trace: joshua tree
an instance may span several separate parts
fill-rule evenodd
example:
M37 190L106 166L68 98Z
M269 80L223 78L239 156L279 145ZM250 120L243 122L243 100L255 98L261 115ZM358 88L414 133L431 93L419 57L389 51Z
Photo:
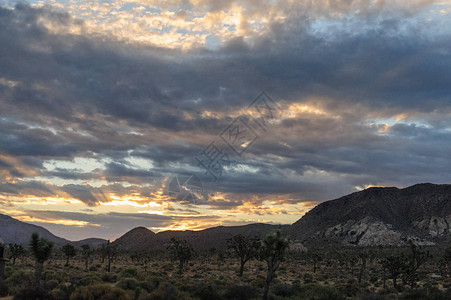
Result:
M113 246L108 239L107 244L100 250L104 253L102 255L108 259L108 263L107 270L109 272L111 272L111 263L115 258L117 255L117 245L115 245Z
M179 260L179 273L181 276L183 269L183 268L187 262L191 259L194 251L191 245L185 240L181 241L177 240L174 238L171 239L172 244L167 248L169 251L171 255L173 260Z
M225 255L223 251L218 251L217 256L217 261L218 269L219 269L222 267L220 266L224 264L225 256Z
M12 265L15 265L16 259L19 258L25 254L25 250L23 246L22 245L14 244L9 244L10 259L12 259Z
M361 283L364 272L365 272L366 266L368 255L366 252L362 252L358 254L361 261L361 265L359 274L358 278L358 282Z
M312 257L313 261L313 273L316 273L317 267L318 262L321 262L322 260L322 256L318 253L313 253Z
M40 285L41 275L43 270L43 266L45 262L50 258L53 248L54 244L46 239L44 238L40 238L38 233L34 232L31 237L30 245L30 249L36 261L35 270L35 285L38 286Z
M0 237L0 284L2 284L4 279L5 259L6 260L3 256L4 256L4 246L3 241Z
M76 251L75 247L69 244L67 244L62 247L62 251L64 254L66 258L66 265L69 265L69 259L76 256Z
M260 240L257 238L252 238L239 234L227 240L228 248L233 250L236 253L240 260L240 265L239 276L242 277L244 269L246 262L256 256L256 252L260 245Z
M269 287L280 264L284 259L284 254L288 247L289 247L289 243L288 239L282 237L280 231L276 231L275 233L268 234L263 241L260 249L258 255L259 259L266 261L267 265L267 276L266 278L263 299L266 300L268 299Z
M404 254L400 254L396 255L392 255L382 260L381 263L384 269L384 273L386 269L390 275L392 280L393 280L393 285L396 290L397 288L397 279L401 274L406 265L406 259Z
M81 246L82 250L83 257L85 260L85 269L88 270L89 262L90 259L93 253L93 249L87 244L85 244Z
M403 273L402 280L404 284L409 284L413 288L416 284L417 279L418 275L418 270L431 256L428 252L424 252L419 249L417 245L416 245L411 241L409 241L410 247L410 254L406 257L407 261L403 269Z

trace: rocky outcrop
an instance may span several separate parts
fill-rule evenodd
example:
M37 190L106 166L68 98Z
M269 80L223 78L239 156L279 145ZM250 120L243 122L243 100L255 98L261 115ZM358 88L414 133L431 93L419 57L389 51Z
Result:
M326 230L324 234L325 238L330 239L340 239L343 244L349 244L363 246L401 246L405 244L402 238L402 233L392 230L390 225L379 221L372 220L371 218L366 217L358 221L350 220L344 224L339 224Z
M302 242L295 240L290 243L289 251L294 252L299 252L304 253L302 252L307 252L308 250L304 245Z
M434 237L441 236L450 235L451 231L451 216L443 217L433 216L429 218L425 218L420 221L414 222L413 225L417 227L419 229L423 231L428 232L428 234Z
M391 224L386 224L378 220L375 220L369 217L366 217L358 221L350 220L344 224L339 224L329 228L324 233L324 237L327 239L339 239L341 243L347 245L370 246L403 246L407 244L408 240L413 240L416 244L427 245L433 245L434 243L414 236L406 235L398 231L392 229Z

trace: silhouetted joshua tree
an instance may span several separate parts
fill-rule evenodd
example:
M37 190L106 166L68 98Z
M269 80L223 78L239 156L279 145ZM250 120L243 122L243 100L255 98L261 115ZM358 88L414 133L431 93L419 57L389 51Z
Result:
M107 258L108 262L107 271L110 272L111 272L111 264L116 257L118 252L117 249L117 245L112 245L110 241L111 240L108 240L106 245L103 246L101 250L103 252L102 255Z
M23 246L22 245L14 244L9 244L8 248L9 248L10 255L10 259L12 259L12 265L15 265L16 259L22 257L25 253L26 252Z
M76 256L76 251L75 247L69 244L67 244L62 247L62 251L64 254L66 258L66 265L69 265L69 259Z
M194 251L191 245L185 240L181 241L177 240L173 237L171 240L172 244L166 248L168 249L170 253L173 260L179 260L179 274L182 274L183 270L183 269L186 264L192 257Z
M410 248L410 252L406 258L406 263L403 269L403 274L402 278L403 284L410 284L411 288L415 287L418 276L418 270L431 256L428 251L426 252L421 251L418 246L411 241L409 241Z
M85 261L85 270L88 270L89 262L90 259L93 253L93 249L87 244L85 244L81 246L82 250L82 254Z
M36 262L35 267L35 287L40 285L41 276L43 269L44 263L50 258L53 248L54 244L46 239L44 238L40 238L38 233L34 232L31 237L30 245L30 249L34 257Z
M406 264L406 259L404 254L399 254L397 255L392 255L382 260L381 263L384 269L384 273L386 269L387 270L390 276L393 281L393 285L396 290L397 288L397 279L402 273L403 268L405 268Z
M240 259L240 265L239 276L241 277L243 276L244 268L246 262L255 257L258 249L260 245L260 240L257 238L252 238L239 234L227 240L228 249L233 250Z
M263 241L260 248L258 252L258 256L260 260L266 261L267 265L267 276L265 282L264 292L263 299L266 300L268 299L270 285L274 277L276 271L284 259L285 252L289 246L289 240L281 236L280 230L274 233L268 234Z

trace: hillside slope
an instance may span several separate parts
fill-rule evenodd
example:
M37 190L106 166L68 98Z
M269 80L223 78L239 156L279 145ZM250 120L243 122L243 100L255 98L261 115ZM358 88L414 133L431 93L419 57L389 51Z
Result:
M292 236L306 241L323 243L338 242L346 244L369 245L404 245L409 238L424 244L440 243L449 239L451 230L451 185L439 185L424 183L401 189L392 187L382 188L371 188L342 197L334 200L321 203L292 225L290 232Z

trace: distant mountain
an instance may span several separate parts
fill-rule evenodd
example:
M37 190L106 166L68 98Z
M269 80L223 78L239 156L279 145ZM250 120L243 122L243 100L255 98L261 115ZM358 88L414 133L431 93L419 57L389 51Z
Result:
M14 243L24 245L28 245L30 241L31 236L33 232L37 232L40 236L54 242L57 245L63 245L70 242L68 240L58 237L53 234L46 229L42 227L35 225L22 222L6 215L0 214L0 236L5 244Z
M329 244L335 242L365 246L373 245L381 245L385 246L392 245L397 246L405 244L409 238L421 244L431 244L449 241L451 236L451 185L439 185L424 183L401 189L390 187L374 187L342 197L338 199L321 203L292 225L290 229L290 235L308 243L315 243Z
M87 239L82 241L76 242L72 242L63 238L58 237L43 227L23 222L6 215L0 214L0 236L5 244L14 243L23 245L28 246L31 236L33 232L37 232L40 236L54 242L57 247L61 246L65 244L70 243L74 244L75 246L79 246L83 244L90 244L91 246L95 246L101 243L106 241L102 239Z
M227 239L233 237L234 235L241 234L249 236L262 238L270 231L279 229L287 231L290 225L249 224L241 226L220 226L198 231L164 231L156 234L146 228L140 227L133 229L125 234L114 242L120 248L126 250L164 250L171 242L171 238L175 238L181 240L187 240L196 250L225 249L227 245Z
M70 242L76 247L78 247L80 248L81 246L86 244L92 246L90 247L96 248L102 244L104 244L108 241L107 240L99 238L87 238L89 239L85 239L78 241L74 242Z

